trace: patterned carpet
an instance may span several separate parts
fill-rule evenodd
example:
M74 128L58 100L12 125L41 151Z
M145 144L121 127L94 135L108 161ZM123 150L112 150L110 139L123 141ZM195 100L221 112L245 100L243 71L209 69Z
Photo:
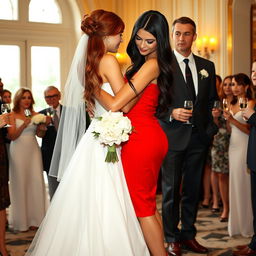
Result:
M227 232L227 223L221 223L219 220L219 215L212 213L210 209L200 209L198 214L197 223L196 223L198 231L197 238L200 243L210 249L209 250L208 256L232 256L232 250L235 246L248 243L250 239L248 238L244 238L239 236L230 238ZM12 256L23 256L25 253L35 233L36 232L32 231L17 233L8 230L6 240L8 250ZM184 250L182 255L192 255L190 256L203 255L189 252ZM159 195L158 199L158 203L159 209L161 204L161 198ZM55 256L61 256L60 254Z

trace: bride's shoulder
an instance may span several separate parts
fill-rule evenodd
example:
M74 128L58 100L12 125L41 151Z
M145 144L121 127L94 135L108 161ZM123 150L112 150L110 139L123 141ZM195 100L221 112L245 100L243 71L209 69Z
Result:
M102 64L100 65L114 65L118 64L118 60L117 59L114 55L106 53L107 54L104 54L102 58L100 63Z

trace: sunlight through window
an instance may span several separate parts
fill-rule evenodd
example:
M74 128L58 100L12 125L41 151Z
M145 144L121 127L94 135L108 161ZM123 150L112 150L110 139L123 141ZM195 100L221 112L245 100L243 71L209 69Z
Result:
M2 79L3 84L4 82L4 88L9 90L14 94L20 86L20 47L16 45L0 45L0 54L1 58L0 65L0 76Z
M17 0L0 0L0 19L7 20L17 20L18 18L18 4Z
M52 23L56 24L60 24L62 21L61 12L58 5L55 0L31 0L29 6L29 21L34 22Z
M32 46L31 51L31 57L32 89L35 100L35 104L36 110L42 110L46 105L44 98L44 91L47 86L53 85L60 89L60 49L57 47L50 47Z

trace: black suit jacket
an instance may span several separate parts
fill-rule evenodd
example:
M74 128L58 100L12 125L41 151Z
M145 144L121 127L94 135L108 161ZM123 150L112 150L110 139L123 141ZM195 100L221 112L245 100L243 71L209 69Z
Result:
M42 153L43 165L44 171L49 172L51 161L55 143L57 132L54 126L48 126L45 135L42 139L42 143L41 148ZM43 109L45 110L40 111L40 113L47 115L47 110L50 108ZM62 105L61 107L61 112L62 110Z
M251 126L251 127L248 144L247 156L247 160L248 168L253 171L256 172L256 135L256 113L255 113L249 118L248 122ZM256 108L255 109L256 111Z
M214 100L218 99L216 88L216 80L214 63L210 61L193 54L196 66L198 78L198 93L194 105L192 121L194 128L198 130L201 139L203 143L208 144L212 141L213 136L218 132L218 128L214 122L211 113ZM169 142L169 149L177 151L183 150L188 146L192 131L192 126L176 120L170 121L170 114L174 108L183 108L185 99L186 100L192 99L190 92L176 58L174 54L172 63L173 69L173 86L171 94L172 98L171 104L168 112L160 116L160 123L167 135ZM206 69L209 77L203 77L199 72Z

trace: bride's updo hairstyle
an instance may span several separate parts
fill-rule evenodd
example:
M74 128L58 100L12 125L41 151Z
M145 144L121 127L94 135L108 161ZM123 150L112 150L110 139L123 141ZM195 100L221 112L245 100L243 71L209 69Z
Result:
M105 48L103 40L105 36L109 36L116 35L123 32L125 25L121 18L112 12L106 11L100 9L92 12L91 15L85 15L83 20L81 24L81 28L83 32L89 36L88 42L87 57L86 67L85 74L85 82L86 84L84 93L84 97L86 101L94 105L95 102L93 97L94 93L94 87L98 88L102 85L103 81L99 73L99 63L101 59L105 53Z

